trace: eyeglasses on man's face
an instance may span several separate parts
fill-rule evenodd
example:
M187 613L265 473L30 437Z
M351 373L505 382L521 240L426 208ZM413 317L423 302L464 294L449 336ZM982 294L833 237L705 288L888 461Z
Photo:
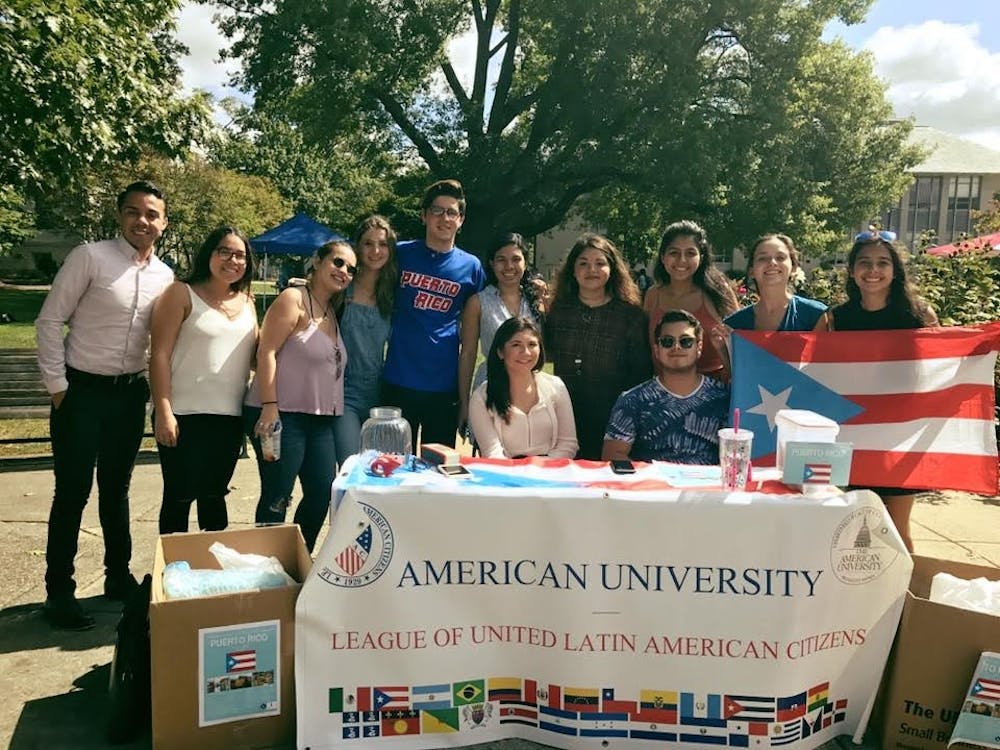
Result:
M353 276L356 274L357 268L355 265L351 265L342 257L337 256L332 258L331 261L336 268L343 270L349 275Z
M427 209L430 214L435 217L445 216L450 219L457 219L461 216L461 212L459 210L449 207L444 207L436 205L432 205Z
M218 247L215 251L216 253L222 260L227 261L231 260L237 263L242 264L247 262L247 254L242 251L235 251L225 247Z
M658 337L657 341L660 347L668 350L674 348L676 343L682 349L687 350L691 349L695 344L697 339L691 336L684 336L676 337L669 335Z
M896 241L897 235L895 232L884 230L879 231L869 230L857 234L854 239L855 242L883 241L889 243Z

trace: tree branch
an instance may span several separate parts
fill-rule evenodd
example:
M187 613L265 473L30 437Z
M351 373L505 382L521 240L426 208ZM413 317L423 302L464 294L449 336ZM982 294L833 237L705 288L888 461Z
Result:
M515 56L519 37L521 0L511 0L508 12L508 32L505 37L506 48L498 77L493 104L486 133L499 135L514 118L516 114L508 116L509 96L514 74Z
M408 116L403 107L386 92L372 89L371 94L385 109L396 124L402 130L415 146L422 159L426 162L431 171L436 174L443 174L443 165L435 148Z

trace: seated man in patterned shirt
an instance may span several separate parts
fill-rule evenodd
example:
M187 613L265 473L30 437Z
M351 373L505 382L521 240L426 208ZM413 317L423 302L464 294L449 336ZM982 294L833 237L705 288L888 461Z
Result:
M604 439L602 456L604 460L632 459L642 461L663 460L677 463L711 465L718 464L718 430L726 425L729 401L729 388L717 381L699 374L697 364L703 345L703 330L697 319L684 310L667 310L658 324L653 352L660 366L660 374L621 394L612 410Z

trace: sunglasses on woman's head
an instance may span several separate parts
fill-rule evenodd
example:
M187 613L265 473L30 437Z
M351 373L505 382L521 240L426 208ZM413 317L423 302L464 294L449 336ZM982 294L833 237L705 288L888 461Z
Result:
M347 274L354 276L357 270L356 266L348 264L344 258L338 256L331 259L332 263L336 268L345 270Z
M679 345L681 349L691 349L695 344L697 340L695 337L687 336L673 337L675 336L665 335L657 339L659 346L667 350L674 348L675 344Z
M897 234L895 232L883 230L882 231L869 230L860 233L856 235L854 241L859 242L883 241L889 243L895 242L897 238Z

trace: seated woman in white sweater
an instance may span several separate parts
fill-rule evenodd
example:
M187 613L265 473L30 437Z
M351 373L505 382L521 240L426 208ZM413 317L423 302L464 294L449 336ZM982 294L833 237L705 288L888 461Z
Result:
M515 316L505 321L496 332L487 360L487 381L475 389L470 402L469 423L483 457L494 458L529 456L574 457L578 449L574 416L568 391L560 378L540 371L545 361L543 344L539 329L532 320Z

